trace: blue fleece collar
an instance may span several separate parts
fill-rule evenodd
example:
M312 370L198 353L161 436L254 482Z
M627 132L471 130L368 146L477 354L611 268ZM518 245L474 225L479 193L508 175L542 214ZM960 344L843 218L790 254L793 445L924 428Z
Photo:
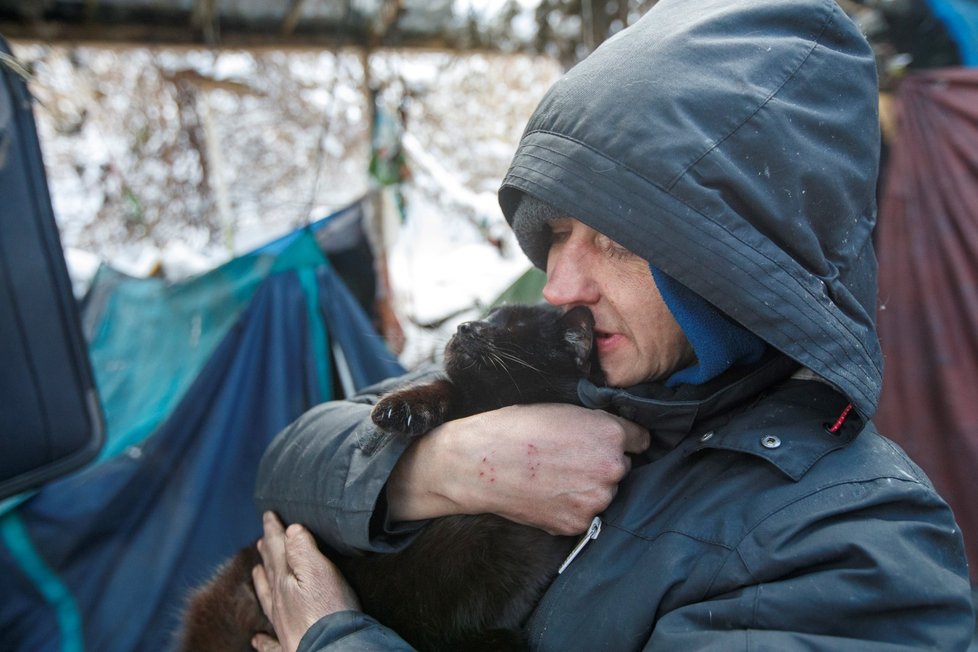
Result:
M675 372L663 382L666 386L673 387L683 384L699 385L713 379L734 365L755 363L762 357L766 347L765 343L758 337L726 316L704 299L650 264L651 272L660 294L689 341L697 357L696 362L690 366Z

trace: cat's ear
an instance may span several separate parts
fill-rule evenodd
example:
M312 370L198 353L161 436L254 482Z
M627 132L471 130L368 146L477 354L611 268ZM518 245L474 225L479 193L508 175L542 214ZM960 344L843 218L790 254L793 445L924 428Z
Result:
M565 332L564 339L573 347L576 365L587 373L593 344L593 337L594 319L590 310L583 306L576 306L561 316L558 322Z

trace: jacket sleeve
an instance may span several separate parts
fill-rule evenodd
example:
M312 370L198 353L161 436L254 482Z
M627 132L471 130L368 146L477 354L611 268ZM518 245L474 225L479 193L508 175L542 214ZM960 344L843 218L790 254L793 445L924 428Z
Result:
M318 652L328 650L332 652L408 652L414 649L389 629L385 627L369 616L360 612L348 611L329 615L319 620L309 629L300 641L297 652Z
M287 523L301 523L340 554L351 554L357 550L388 552L405 547L424 523L392 524L388 517L385 489L391 471L411 440L404 437L394 437L378 432L370 419L370 411L379 394L402 383L429 377L431 370L388 381L365 391L349 400L329 402L313 408L276 436L264 454L258 469L255 497L257 509L275 511Z
M674 609L659 617L646 650L918 650L922 649L967 650L975 628L962 538L949 509L930 487L914 482L884 478L873 481L832 485L773 513L760 524L728 556L706 598Z

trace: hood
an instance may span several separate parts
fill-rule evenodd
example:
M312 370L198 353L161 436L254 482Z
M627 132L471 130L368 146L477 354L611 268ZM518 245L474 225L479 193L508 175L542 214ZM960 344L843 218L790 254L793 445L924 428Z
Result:
M870 46L834 0L660 0L640 21L611 38L554 84L530 119L500 190L500 204L510 223L525 192L621 242L780 351L839 387L865 418L874 414L881 386L882 358L875 330L876 261L872 243L879 150L878 102L875 61ZM550 231L546 224L513 225L524 251L537 267L545 268Z

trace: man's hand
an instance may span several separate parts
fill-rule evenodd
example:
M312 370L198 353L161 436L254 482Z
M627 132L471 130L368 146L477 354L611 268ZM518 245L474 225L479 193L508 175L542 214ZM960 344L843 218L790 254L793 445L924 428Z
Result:
M402 457L391 476L388 495L393 520L413 520L457 513L492 513L557 534L571 535L584 532L594 516L607 508L631 465L627 453L640 453L649 446L649 433L639 425L606 412L563 404L513 406L446 423L420 438Z
M293 523L286 531L277 517L270 511L263 515L264 536L257 544L263 563L253 569L252 575L256 591L263 610L275 629L278 640L261 634L257 634L252 644L258 652L294 652L306 631L323 616L340 611L360 609L358 598L335 566L319 551L311 534L301 526Z

